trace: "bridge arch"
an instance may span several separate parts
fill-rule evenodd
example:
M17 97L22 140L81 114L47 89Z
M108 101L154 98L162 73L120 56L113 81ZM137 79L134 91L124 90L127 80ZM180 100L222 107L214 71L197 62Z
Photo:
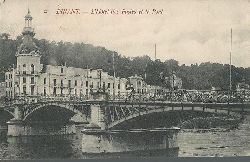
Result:
M115 127L124 122L128 121L132 119L137 119L135 118L141 117L155 113L171 112L178 111L187 111L198 112L202 112L216 114L229 115L234 117L238 119L242 118L242 115L238 112L234 112L227 109L219 108L221 109L216 108L212 108L208 107L204 108L205 107L176 107L162 106L151 109L147 109L140 106L136 107L131 107L138 110L140 110L129 114L130 115L124 116L126 115L119 115L122 116L122 117L107 124L107 128L110 129L114 128Z
M39 110L41 110L45 108L51 107L63 110L65 110L71 113L72 114L77 114L79 115L84 119L82 112L78 111L80 110L75 109L74 105L63 103L55 103L51 102L51 103L42 104L32 108L32 107L27 109L24 113L23 121L25 121L31 117L32 115L33 114ZM72 116L73 118L73 115Z
M15 115L15 114L11 111L7 109L4 109L4 111L8 113L13 119Z
M0 109L0 124L3 124L14 118L14 114L11 110L7 109Z

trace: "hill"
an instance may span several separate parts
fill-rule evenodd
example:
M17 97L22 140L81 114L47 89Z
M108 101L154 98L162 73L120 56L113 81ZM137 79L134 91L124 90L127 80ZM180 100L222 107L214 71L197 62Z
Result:
M41 63L45 64L60 65L64 65L83 68L87 68L87 67L95 69L100 68L112 75L113 71L112 65L113 63L113 53L114 53L116 76L127 77L137 74L143 76L148 84L165 86L160 78L160 72L165 76L169 76L172 71L175 71L178 77L182 78L183 82L183 88L190 89L209 89L212 87L219 87L223 89L228 89L229 83L229 64L223 64L206 62L199 64L194 64L190 66L183 65L179 65L178 61L172 59L164 61L158 60L153 61L149 56L134 57L132 58L123 56L115 52L102 47L96 47L90 44L65 42L61 41L60 42L50 41L43 39L40 40L36 39L34 41L40 49L42 56ZM10 39L8 34L5 33L0 35L0 82L4 81L4 72L14 64L16 63L15 59L15 55L17 48L22 42L22 37L18 36L15 40ZM233 87L244 78L249 85L250 83L250 68L245 68L232 66L232 79Z

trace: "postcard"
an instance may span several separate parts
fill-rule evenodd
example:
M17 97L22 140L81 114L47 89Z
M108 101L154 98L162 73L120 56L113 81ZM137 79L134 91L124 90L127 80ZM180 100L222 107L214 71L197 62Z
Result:
M0 0L0 160L55 159L91 159L169 157L219 157L250 156L250 151L250 43L250 0L222 0L218 1L210 0L115 0L42 0Z

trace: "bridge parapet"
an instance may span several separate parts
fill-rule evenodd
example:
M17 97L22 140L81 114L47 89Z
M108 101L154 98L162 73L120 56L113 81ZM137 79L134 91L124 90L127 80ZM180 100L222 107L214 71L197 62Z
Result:
M168 102L180 102L203 103L241 103L250 102L250 92L240 91L231 91L233 92L225 91L199 91L180 90L176 91L170 91L162 93L119 93L115 96L109 95L105 96L105 100L110 101L121 101L125 102L129 101L138 102L157 102L161 101ZM86 101L97 100L89 95L78 97L80 96L66 95L62 96L61 94L56 96L18 96L13 100L7 100L2 103L2 108L5 104L6 106L16 104L26 104L44 102L82 102Z

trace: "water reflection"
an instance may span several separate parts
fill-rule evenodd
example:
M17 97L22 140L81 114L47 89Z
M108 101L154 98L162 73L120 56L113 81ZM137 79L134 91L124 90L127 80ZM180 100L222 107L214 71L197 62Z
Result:
M0 143L0 159L74 159L97 158L123 157L134 156L140 157L147 156L178 156L201 156L250 156L250 117L248 117L243 124L240 124L239 128L228 132L206 132L202 133L188 132L180 132L177 138L178 140L179 150L171 150L167 151L163 150L156 150L155 152L149 151L141 151L119 153L109 154L89 154L87 155L82 153L82 133L80 132L82 128L77 127L76 134L72 135L57 135L49 136L17 137L6 137L6 131L1 130Z

